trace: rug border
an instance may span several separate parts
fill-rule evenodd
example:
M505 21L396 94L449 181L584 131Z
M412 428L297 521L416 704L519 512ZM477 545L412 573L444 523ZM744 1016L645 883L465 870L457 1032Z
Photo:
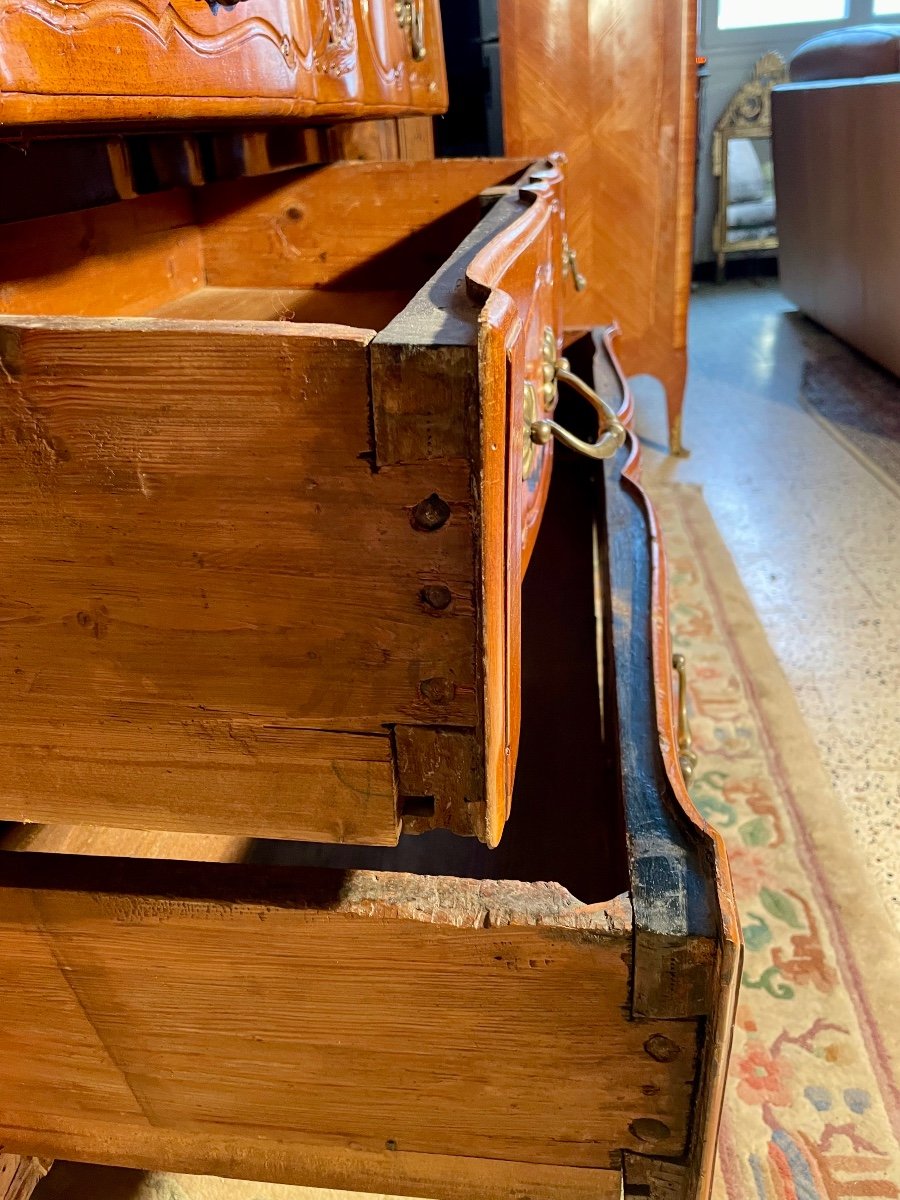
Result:
M719 625L741 670L750 706L756 711L766 757L783 794L804 868L815 885L834 946L842 981L855 1004L865 1044L895 1135L900 1141L900 1045L887 1042L886 1031L900 1028L900 940L875 884L864 865L861 848L853 835L849 814L834 791L793 691L771 646L698 484L667 483L653 489L657 493L669 491L681 511L685 529L717 614ZM865 929L865 937L854 937L853 930Z

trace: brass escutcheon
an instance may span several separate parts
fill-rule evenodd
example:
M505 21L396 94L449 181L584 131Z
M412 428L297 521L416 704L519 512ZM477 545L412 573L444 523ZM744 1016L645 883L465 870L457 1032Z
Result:
M536 443L532 440L531 433L532 426L539 417L537 397L537 392L531 381L526 381L524 387L524 430L522 479L528 480L534 470L538 455L538 449Z

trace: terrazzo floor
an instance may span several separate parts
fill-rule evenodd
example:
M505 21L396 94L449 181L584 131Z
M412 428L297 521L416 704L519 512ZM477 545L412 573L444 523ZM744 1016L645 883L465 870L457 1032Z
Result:
M637 428L644 445L644 476L650 492L656 482L698 482L798 701L885 903L900 928L900 604L900 487L829 431L800 400L803 366L819 357L853 353L799 315L781 295L775 281L766 279L700 286L692 299L690 369L685 411L685 441L691 457L675 460L664 453L666 431L663 396L655 380L636 379ZM875 371L883 389L886 377L854 356L862 371Z

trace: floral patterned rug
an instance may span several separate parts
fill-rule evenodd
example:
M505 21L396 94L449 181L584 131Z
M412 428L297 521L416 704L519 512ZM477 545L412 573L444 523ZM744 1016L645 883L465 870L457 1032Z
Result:
M698 489L673 484L653 491L669 558L673 645L688 656L693 733L700 763L691 791L699 810L722 832L728 847L745 940L746 953L716 1183L716 1200L835 1200L846 1197L900 1197L900 1097L896 1070L900 1049L900 946L853 846L849 845L838 802L831 792L800 714Z

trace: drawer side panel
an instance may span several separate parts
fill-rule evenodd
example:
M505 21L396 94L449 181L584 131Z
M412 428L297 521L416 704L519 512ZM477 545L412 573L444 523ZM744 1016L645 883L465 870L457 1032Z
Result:
M70 872L60 856L12 855L18 875L36 880L33 888L11 887L10 868L0 862L0 946L8 985L0 994L0 1062L4 1062L4 1129L32 1129L50 1144L56 1131L93 1139L127 1159L130 1135L171 1134L220 1135L264 1147L288 1144L467 1156L589 1168L613 1167L621 1148L647 1150L631 1128L653 1127L662 1155L683 1150L696 1052L696 1023L633 1022L624 1015L628 994L628 934L603 932L603 916L572 910L574 929L523 923L490 898L493 885L393 876L355 878L331 871L315 875L318 894L310 908L286 907L283 900L230 901L179 887L183 874L164 864L166 895L92 889L90 860L76 862L84 891L36 882ZM658 1033L673 1045L674 1061L658 1063L643 1048ZM303 875L292 874L295 904L303 904ZM239 878L244 868L220 867L218 879ZM144 891L152 865L139 870Z
M0 563L5 585L0 638L0 740L7 766L0 788L0 817L325 839L395 842L398 828L388 736L394 722L475 727L472 517L466 463L372 472L365 331L329 326L8 318L0 332ZM435 492L451 509L444 528L426 534L414 527L410 512ZM452 600L439 615L422 600L423 588L439 580Z

